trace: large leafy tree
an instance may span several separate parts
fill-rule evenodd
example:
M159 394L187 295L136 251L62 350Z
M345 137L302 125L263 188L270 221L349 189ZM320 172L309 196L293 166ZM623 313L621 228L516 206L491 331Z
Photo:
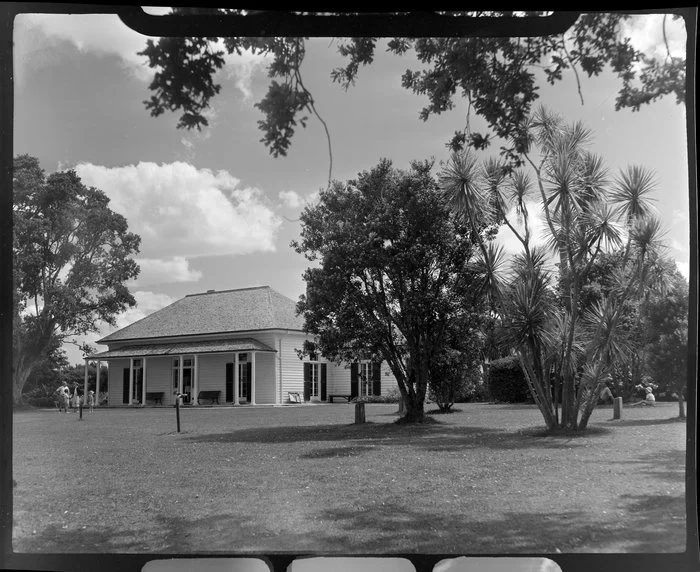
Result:
M294 249L315 264L305 271L306 291L297 306L304 318L306 331L315 337L315 347L322 355L339 363L362 359L383 360L389 364L406 405L405 421L418 422L424 418L423 405L434 362L450 344L450 333L457 323L469 326L469 312L478 312L484 298L479 288L473 287L481 270L474 265L472 234L451 212L431 173L432 164L415 162L408 171L395 169L389 160L382 160L376 167L345 183L335 182L321 193L317 204L305 208L301 216L302 226L300 240L293 242Z
M538 80L554 84L570 73L574 74L583 103L579 74L594 76L609 68L621 81L614 107L636 109L663 96L673 94L679 103L684 102L686 86L686 58L673 57L667 47L664 58L652 57L634 48L623 32L627 14L591 13L580 15L569 29L550 35L536 35L529 37L499 37L387 38L386 50L397 57L412 53L420 63L420 69L406 71L401 79L403 87L428 98L429 102L419 113L422 120L451 109L456 97L468 100L469 108L486 120L489 131L485 133L471 132L468 119L465 127L455 133L449 144L455 150L467 147L482 149L488 146L494 134L507 143L500 149L510 163L518 165L527 146L527 131L523 126L538 96ZM178 128L192 129L207 126L206 110L221 88L215 77L224 64L226 54L241 54L244 50L271 56L267 71L271 81L266 95L255 105L265 117L258 122L263 135L261 140L274 156L286 154L298 125L304 127L310 114L318 117L313 96L304 83L302 73L307 37L243 37L233 36L224 38L206 37L171 37L148 41L142 53L156 73L150 88L153 96L144 103L154 117L168 111L181 113ZM337 41L337 50L348 62L331 72L331 79L347 90L356 81L360 68L373 62L380 40L374 37L355 37ZM452 16L501 17L505 21L513 17L511 12L452 12ZM203 9L203 13L226 14L243 18L239 10ZM197 14L199 9L174 8L175 14ZM664 16L662 25L665 38L667 22L678 15ZM542 11L527 14L541 21Z
M485 220L503 219L523 248L513 261L511 276L499 280L497 272L485 273L484 288L491 291L511 346L515 347L530 389L549 429L584 430L614 365L630 354L619 329L626 302L648 284L660 244L661 224L652 216L649 198L655 180L644 168L630 167L611 182L601 159L586 149L590 134L581 123L570 125L541 107L526 123L528 137L524 155L530 168L514 170L502 160L488 160L481 166L469 152L455 153L440 174L441 186L455 208L473 225ZM621 248L623 255L607 294L583 312L580 303L589 272L602 252ZM546 223L547 250L531 245L531 210L540 209ZM494 250L488 248L483 236L478 234L484 268L494 268Z
M74 171L55 172L47 177L35 158L25 154L15 157L13 177L13 344L12 367L14 402L20 402L23 388L32 371L56 345L71 341L77 336L97 330L101 322L113 325L117 315L136 303L125 283L138 275L138 267L132 256L139 252L140 237L128 231L127 219L109 209L109 198L99 189L85 186Z
M660 387L660 390L676 394L679 407L679 417L685 418L684 393L687 389L688 373L688 327L689 289L686 280L678 271L672 261L666 261L664 271L666 276L667 286L664 291L652 293L648 301L645 324L648 343L645 356L649 374Z

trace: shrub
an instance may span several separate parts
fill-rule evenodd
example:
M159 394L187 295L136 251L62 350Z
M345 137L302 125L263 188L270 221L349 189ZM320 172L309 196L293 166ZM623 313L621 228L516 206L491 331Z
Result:
M520 365L519 359L513 355L502 359L495 360L490 364L489 373L489 389L492 399L498 401L514 403L528 401L531 397L529 389Z
M391 388L385 395L356 397L350 400L350 403L364 402L365 403L398 403L400 398L400 393L398 388Z
M46 397L28 397L26 400L28 404L34 407L49 408L56 408L56 400L52 398Z

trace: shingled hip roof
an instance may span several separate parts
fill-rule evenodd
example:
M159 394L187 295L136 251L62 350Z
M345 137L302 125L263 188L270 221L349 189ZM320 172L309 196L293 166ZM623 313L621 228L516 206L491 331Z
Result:
M296 302L267 286L234 290L210 291L206 293L189 295L150 315L99 340L98 343L102 343L210 334L221 334L250 331L278 329L303 331L303 319L296 315Z
M276 350L252 338L241 338L243 339L190 342L159 343L132 345L89 355L87 359L109 359L172 356L191 354L247 352L251 351L276 353Z

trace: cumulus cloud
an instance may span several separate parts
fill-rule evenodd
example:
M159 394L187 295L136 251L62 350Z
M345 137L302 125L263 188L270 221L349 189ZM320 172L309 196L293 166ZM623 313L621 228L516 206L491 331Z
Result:
M146 83L153 79L154 72L147 64L146 58L136 54L145 48L148 37L128 28L115 14L19 14L15 20L14 38L15 80L19 85L23 82L26 75L58 61L62 57L61 46L66 41L81 52L94 54L98 56L114 56L118 58L124 70L129 74ZM225 55L224 77L230 78L246 100L252 98L251 85L254 74L263 69L268 61L267 57L245 51L240 55ZM166 8L155 8L155 14L165 14Z
M294 191L279 191L279 197L285 207L296 209L302 206L304 202L300 195Z
M624 37L628 37L635 48L652 57L663 60L667 55L666 43L664 39L664 14L646 14L644 15L634 15L622 22L621 28ZM666 16L666 38L671 57L684 57L686 50L686 31L683 19L673 20L670 14Z
M157 259L139 258L137 261L140 267L140 272L138 278L130 283L129 286L136 287L142 287L155 284L179 282L198 282L202 277L202 272L191 268L187 259L180 256L176 256L168 259Z
M181 162L160 165L142 162L136 165L111 168L87 163L80 164L74 169L85 184L103 190L110 198L110 208L126 217L131 231L141 236L140 275L132 285L140 287L156 283L193 282L201 279L202 273L192 269L188 259L205 256L234 255L274 251L277 232L282 222L266 203L263 193L256 188L240 188L240 181L225 171L214 172Z

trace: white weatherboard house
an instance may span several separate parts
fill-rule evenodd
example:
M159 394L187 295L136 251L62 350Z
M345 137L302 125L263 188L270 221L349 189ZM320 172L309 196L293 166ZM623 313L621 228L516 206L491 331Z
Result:
M267 286L193 294L97 341L108 346L108 350L87 357L98 362L107 361L109 366L109 406L142 404L174 404L177 393L184 394L183 402L192 405L215 403L223 404L289 404L296 393L304 401L329 401L335 395L354 396L384 395L397 384L387 365L362 362L339 366L316 356L299 358L297 351L308 337L303 331L303 319L295 314L296 303ZM84 390L87 394L87 366Z

